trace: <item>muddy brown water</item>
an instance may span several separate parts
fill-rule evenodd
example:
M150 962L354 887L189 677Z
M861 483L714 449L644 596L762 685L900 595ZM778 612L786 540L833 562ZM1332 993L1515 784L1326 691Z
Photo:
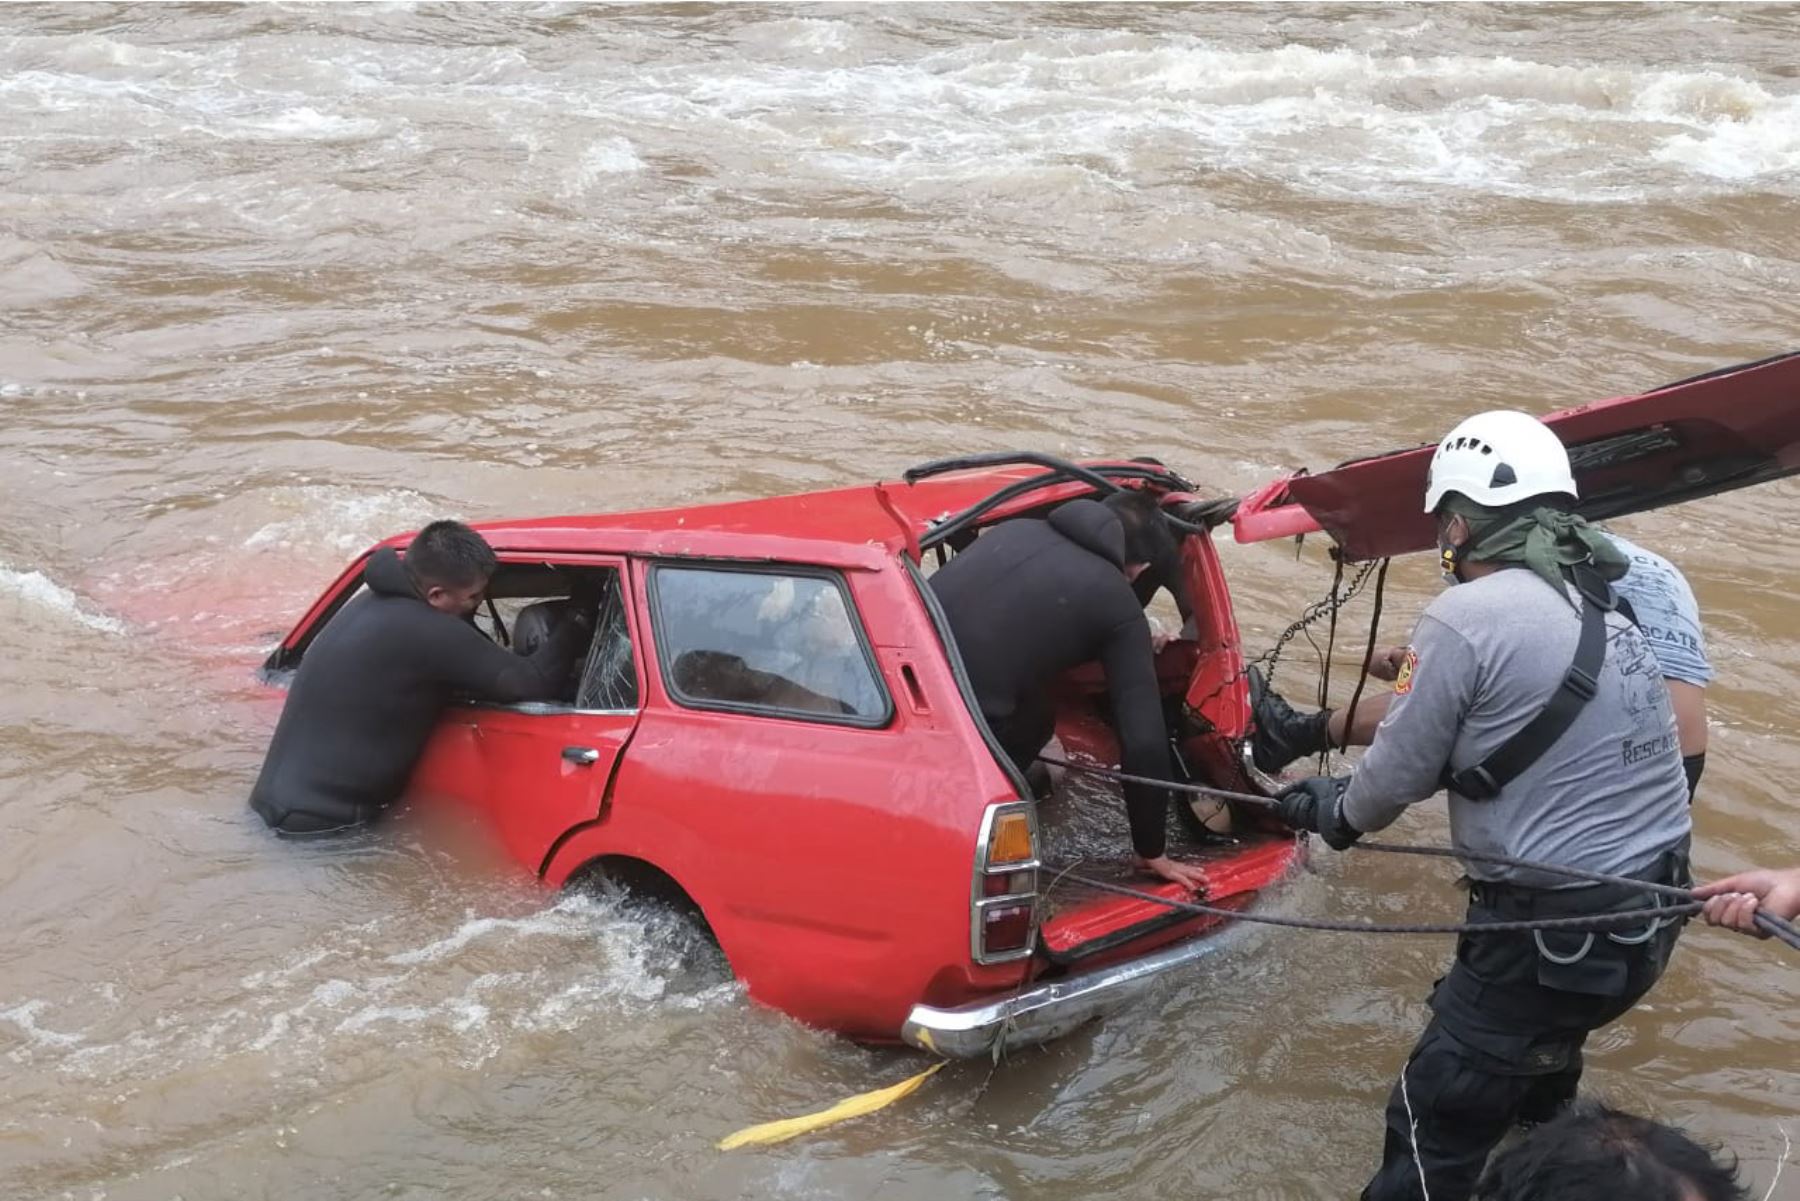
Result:
M840 1041L753 1006L679 930L615 904L550 897L480 846L417 817L328 847L277 844L243 806L278 704L251 676L265 650L356 549L440 513L485 518L706 501L865 481L944 454L1026 446L1068 455L1155 453L1222 494L1290 469L1425 440L1484 406L1562 407L1800 345L1800 11L1790 7L989 8L137 7L0 7L0 1194L13 1198L1348 1197L1377 1156L1380 1111L1448 945L1248 929L1141 1005L995 1072L965 1064L883 1115L777 1149L718 1154L720 1135L902 1077L917 1060ZM1787 483L1617 523L1686 568L1704 608L1714 664L1712 752L1696 815L1699 870L1800 862L1791 782L1800 770L1798 488ZM1591 1041L1588 1088L1730 1145L1760 1196L1797 1126L1800 960L1749 940L1696 928L1646 1006ZM1286 911L1386 916L1455 912L1449 871L1325 852L1272 903ZM1247 642L1259 649L1329 578L1320 545L1224 547ZM1386 627L1397 636L1437 586L1429 562L1396 565ZM1297 649L1279 682L1304 695L1318 668ZM1442 808L1424 804L1404 832L1441 839Z

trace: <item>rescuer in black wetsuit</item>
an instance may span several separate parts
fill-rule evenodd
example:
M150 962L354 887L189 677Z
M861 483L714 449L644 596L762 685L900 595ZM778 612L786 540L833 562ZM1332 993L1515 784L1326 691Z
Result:
M1171 769L1149 624L1132 583L1152 564L1170 564L1176 555L1175 541L1152 495L1132 490L1109 496L1104 503L1082 499L1065 503L1044 519L1015 519L989 529L931 577L983 715L1005 751L1023 772L1054 733L1054 706L1048 688L1059 673L1094 659L1103 665L1124 772L1169 780ZM1160 788L1124 785L1134 849L1150 872L1192 888L1202 885L1199 870L1171 861L1165 854L1167 796Z
M562 682L561 670L591 631L585 619L568 621L533 657L518 656L492 643L470 621L497 564L492 550L480 535L460 522L438 521L418 533L403 558L387 547L372 555L362 575L368 589L331 618L304 653L249 802L275 830L292 834L322 833L368 823L399 796L444 706L455 696L506 703L554 696Z

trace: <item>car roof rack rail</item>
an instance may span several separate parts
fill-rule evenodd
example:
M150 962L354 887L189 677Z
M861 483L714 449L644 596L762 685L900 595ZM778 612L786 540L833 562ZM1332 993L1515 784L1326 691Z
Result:
M909 469L902 476L908 484L955 471L986 469L1021 464L1045 467L1045 473L1009 483L963 511L940 519L920 538L921 549L928 549L956 536L995 508L1032 491L1070 482L1088 483L1097 491L1110 493L1122 490L1121 480L1141 480L1171 491L1192 492L1193 484L1153 459L1142 459L1123 464L1100 464L1088 467L1047 454L1025 451L1000 451L932 461ZM1205 533L1207 528L1171 514L1165 514L1173 525L1190 533Z

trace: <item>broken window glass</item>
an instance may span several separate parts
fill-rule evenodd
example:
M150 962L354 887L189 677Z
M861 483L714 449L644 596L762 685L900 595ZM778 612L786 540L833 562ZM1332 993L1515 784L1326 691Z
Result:
M600 710L633 710L639 705L637 680L619 573L608 569L600 594L594 622L595 635L588 652L576 701L576 708Z

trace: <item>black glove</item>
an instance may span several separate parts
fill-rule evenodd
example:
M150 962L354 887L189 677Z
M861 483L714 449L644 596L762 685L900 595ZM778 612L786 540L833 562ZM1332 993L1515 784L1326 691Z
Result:
M1282 820L1295 829L1319 833L1326 844L1336 850L1346 849L1360 838L1362 832L1353 827L1342 813L1342 799L1349 783L1349 777L1313 776L1305 779L1283 791L1277 799L1278 811Z

